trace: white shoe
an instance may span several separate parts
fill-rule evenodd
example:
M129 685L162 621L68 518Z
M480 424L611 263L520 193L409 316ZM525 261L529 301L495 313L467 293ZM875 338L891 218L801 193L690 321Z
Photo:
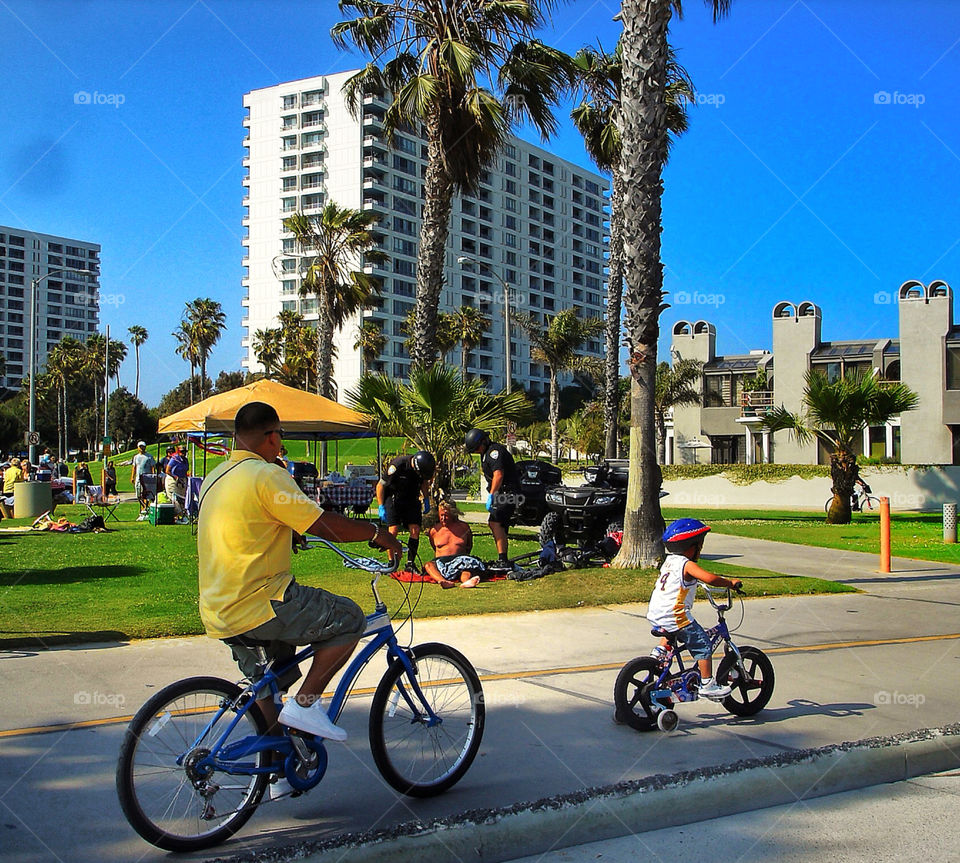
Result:
M140 522L148 520L148 514L146 513L141 513L136 520Z
M299 704L294 698L290 698L285 703L279 715L279 722L287 726L333 741L341 742L347 739L347 732L333 723L323 708L319 699L310 707L305 707Z
M718 700L726 697L732 692L731 687L717 684L714 678L708 678L702 682L698 690L699 696L714 700Z

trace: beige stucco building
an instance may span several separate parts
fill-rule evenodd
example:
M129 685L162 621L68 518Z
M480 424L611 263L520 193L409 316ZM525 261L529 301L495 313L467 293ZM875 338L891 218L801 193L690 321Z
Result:
M706 321L677 321L671 333L671 358L696 359L703 363L703 397L701 405L676 407L667 436L667 463L827 463L827 452L815 442L800 445L786 432L770 433L761 428L760 419L767 408L782 405L792 412L801 412L805 372L815 367L833 378L856 372L876 374L883 380L904 382L920 396L919 407L882 425L865 429L858 452L911 464L960 464L960 327L953 322L953 293L947 282L938 280L927 285L911 279L898 289L899 338L828 341L822 339L822 312L814 302L778 302L772 312L772 351L760 350L741 355L717 355L715 326Z

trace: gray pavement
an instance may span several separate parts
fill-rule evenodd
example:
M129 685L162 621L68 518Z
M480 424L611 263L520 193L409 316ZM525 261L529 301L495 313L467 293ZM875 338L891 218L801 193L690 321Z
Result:
M516 859L512 863L626 863L644 859L653 863L700 863L706 858L743 863L806 863L813 860L828 860L840 863L900 863L904 861L960 860L956 842L956 815L960 800L960 772L952 771L791 804L596 842Z
M308 843L343 834L456 815L464 810L497 807L647 776L956 722L960 694L960 569L913 561L897 562L892 576L877 576L871 556L711 535L707 555L750 566L851 581L863 594L748 600L737 643L753 643L772 654L778 685L768 709L748 720L731 717L716 704L681 704L679 733L640 735L610 722L612 683L625 660L648 651L651 640L641 604L551 612L447 618L417 622L414 642L446 641L464 652L483 675L488 718L481 754L465 778L445 796L421 802L399 797L377 776L365 737L369 695L352 697L343 716L351 740L331 750L329 772L319 787L305 797L266 805L221 853L259 852L279 844ZM4 861L155 860L167 856L140 841L122 819L113 786L113 769L124 725L100 720L130 715L161 685L191 674L237 675L226 649L209 640L196 637L68 648L0 651L0 682L10 694L0 711L0 822ZM81 721L95 725L43 734L17 733L17 729ZM374 683L383 668L373 662L360 686ZM398 606L399 587L388 586L387 605ZM711 610L698 604L698 617L709 623Z

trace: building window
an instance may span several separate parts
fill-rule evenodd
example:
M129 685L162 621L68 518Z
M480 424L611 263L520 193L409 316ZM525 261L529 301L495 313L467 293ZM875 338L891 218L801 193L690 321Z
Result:
M282 191L293 191L297 189L297 177L285 177L282 181Z
M946 388L950 390L956 390L960 389L960 346L947 346L946 351Z

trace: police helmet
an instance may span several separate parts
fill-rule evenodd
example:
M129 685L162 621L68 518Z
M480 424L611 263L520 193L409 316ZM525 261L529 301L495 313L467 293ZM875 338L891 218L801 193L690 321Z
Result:
M487 432L475 428L470 430L465 434L464 443L466 449L468 453L475 453L479 451L480 447L490 443L490 438Z
M435 472L436 464L434 456L428 451L422 450L414 454L411 460L411 464L414 470L422 480L426 481L432 478Z

